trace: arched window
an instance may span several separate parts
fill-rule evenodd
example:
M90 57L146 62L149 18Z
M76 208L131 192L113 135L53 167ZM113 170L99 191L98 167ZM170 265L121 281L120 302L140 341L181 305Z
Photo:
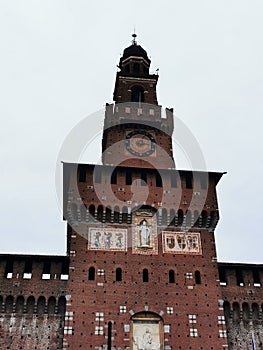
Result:
M27 300L27 305L26 307L27 313L32 314L34 313L35 302L35 298L33 296L29 296Z
M149 278L148 269L143 269L143 282L148 282L149 280Z
M48 305L47 310L48 314L55 314L56 305L56 301L55 297L51 296L48 300Z
M201 276L200 271L195 271L195 284L199 284L197 285L201 284Z
M22 314L24 311L24 297L22 296L18 296L16 300L15 312L18 313Z
M125 71L126 73L130 73L130 67L128 63L125 67Z
M65 314L66 306L66 298L63 296L61 296L58 301L58 314L63 315Z
M235 322L239 322L240 320L240 307L238 303L236 302L234 302L233 305L233 321Z
M164 207L162 210L162 224L163 226L167 226L167 211Z
M116 271L116 281L122 281L122 269L121 268L117 268Z
M253 303L252 306L252 320L254 321L258 321L259 319L259 307L257 303Z
M119 218L120 210L118 206L115 206L114 211L114 222L118 223L119 222Z
M94 220L95 212L95 207L92 203L89 207L89 212L91 221L92 220Z
M217 213L214 211L213 210L210 214L211 219L210 224L211 227L215 228L218 220Z
M170 224L171 226L175 226L175 220L176 216L175 211L176 210L172 209L170 211Z
M196 209L194 212L194 226L198 226L199 214L199 213Z
M191 221L192 217L191 212L190 210L187 210L186 217L186 225L187 227L191 227Z
M243 321L245 322L249 322L250 312L248 303L243 303L242 305Z
M6 299L5 305L6 309L6 313L13 313L13 306L14 300L13 296L8 296Z
M178 211L178 226L181 226L183 224L184 214L183 216L183 212L180 208Z
M97 220L101 222L102 222L103 218L103 206L101 205L99 205L97 211Z
M93 266L89 268L88 279L89 280L95 280L95 269Z
M44 296L40 296L38 299L37 304L37 313L40 315L45 313L45 305L46 301Z
M128 213L128 209L125 205L122 209L122 221L123 223L127 223Z
M106 209L106 222L111 222L111 208L109 205Z
M224 310L225 320L228 321L230 319L231 315L230 305L228 301L224 301L223 308L224 306Z
M206 211L202 211L201 215L202 217L202 227L206 227L207 219L207 212Z
M175 283L175 274L174 270L169 270L169 283Z
M131 102L144 102L144 89L140 86L136 85L131 88Z

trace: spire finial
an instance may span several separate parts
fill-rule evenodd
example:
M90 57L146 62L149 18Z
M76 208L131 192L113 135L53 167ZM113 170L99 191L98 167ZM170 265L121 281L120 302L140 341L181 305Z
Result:
M136 40L137 34L135 32L135 25L134 27L134 33L132 35L133 38L132 43L133 45L137 45L137 41Z

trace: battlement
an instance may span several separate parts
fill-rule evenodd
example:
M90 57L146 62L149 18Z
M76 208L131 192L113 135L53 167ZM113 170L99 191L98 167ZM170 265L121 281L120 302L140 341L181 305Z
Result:
M132 124L137 124L138 127L149 128L154 128L162 131L171 136L173 132L174 128L173 109L165 108L167 109L163 110L161 105L154 105L146 103L126 102L127 103L109 104L106 105L105 115L104 130L109 128L113 126Z

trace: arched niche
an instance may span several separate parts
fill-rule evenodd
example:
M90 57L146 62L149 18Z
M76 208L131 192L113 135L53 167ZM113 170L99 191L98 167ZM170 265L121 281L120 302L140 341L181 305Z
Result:
M163 349L164 335L163 324L163 320L161 316L153 312L143 311L134 314L131 318L131 335L132 333L131 342L131 349L138 350L143 349L147 349L151 347L153 349Z

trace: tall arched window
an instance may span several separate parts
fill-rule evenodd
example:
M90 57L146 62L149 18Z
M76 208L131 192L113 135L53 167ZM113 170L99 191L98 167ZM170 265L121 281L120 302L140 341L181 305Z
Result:
M94 220L95 212L95 207L92 203L89 207L90 220Z
M183 224L184 214L183 216L183 212L180 208L178 211L178 226L181 226Z
M136 85L131 88L131 102L144 102L144 89L140 86Z
M194 226L198 226L199 214L199 213L196 209L194 212Z
M55 314L56 306L56 301L55 297L51 296L48 300L48 306L47 310L48 314Z
M224 312L225 320L228 321L230 319L231 315L230 305L228 301L224 301L223 308L224 306Z
M162 224L163 226L167 226L167 211L164 207L162 210Z
M149 276L148 269L143 269L143 282L148 282L149 280Z
M191 225L192 215L190 210L187 210L186 215L186 225L187 227L191 227Z
M175 283L175 274L174 270L169 270L169 283Z
M252 317L253 321L255 321L259 320L259 307L257 303L253 303L252 306Z
M20 296L17 297L16 301L15 312L18 313L22 314L24 311L24 297L20 295Z
M128 215L128 209L125 205L122 209L122 221L123 223L127 223Z
M240 308L239 303L235 302L233 304L233 321L238 322L240 321Z
M34 313L35 302L35 298L33 296L29 296L27 300L27 305L26 307L27 313L32 314Z
M65 296L61 296L58 301L58 312L60 315L64 315L65 314L66 306L66 300Z
M118 223L119 222L120 210L118 206L115 206L114 209L114 222Z
M121 268L117 268L116 271L116 281L122 281L122 269Z
M37 313L40 314L40 315L45 313L45 305L46 301L44 296L40 296L38 299L37 304Z
M170 211L170 224L171 226L175 226L175 220L176 216L175 211L176 210L172 209Z
M89 268L88 279L91 280L95 280L95 269L93 266Z
M6 313L12 313L13 311L13 306L14 300L13 296L9 295L6 299L5 304L6 309Z
M103 206L101 205L99 205L97 211L97 220L101 222L102 222L103 218Z
M206 227L207 219L207 212L206 211L202 211L201 215L202 217L202 227Z
M243 303L242 305L243 321L244 322L249 322L250 312L248 303Z

